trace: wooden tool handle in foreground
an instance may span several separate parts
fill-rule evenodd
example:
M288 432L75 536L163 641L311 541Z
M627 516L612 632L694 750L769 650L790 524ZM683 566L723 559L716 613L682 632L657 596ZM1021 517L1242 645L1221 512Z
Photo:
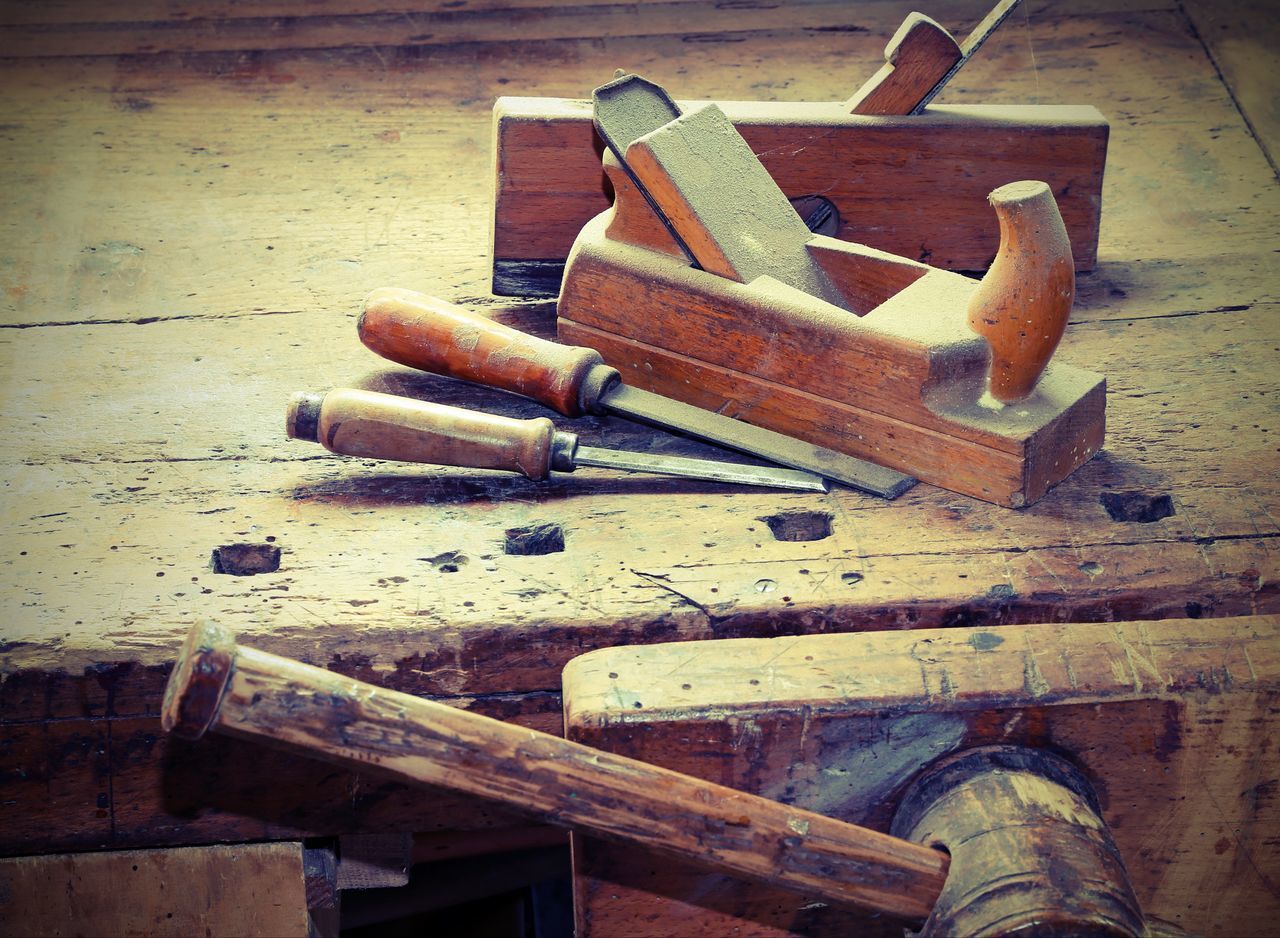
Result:
M618 371L604 364L599 353L591 349L560 345L524 333L443 300L420 293L396 288L382 288L369 295L358 324L359 339L371 350L389 360L421 370L507 390L536 400L570 417L589 412L602 392L618 379Z
M557 825L584 829L601 837L633 843L832 902L849 904L919 922L928 916L944 885L949 858L940 851L617 755L401 693L389 691L295 661L237 645L228 633L218 627L197 625L186 640L167 686L161 719L167 731L194 739L210 729L308 750L320 757L366 770L377 767L406 781L446 787L532 812Z
M323 395L301 392L291 398L286 419L287 436L319 443L328 450L341 455L518 472L534 480L545 479L553 468L568 471L573 469L572 455L578 443L575 435L558 431L548 418L517 419L374 392L352 389L334 389Z

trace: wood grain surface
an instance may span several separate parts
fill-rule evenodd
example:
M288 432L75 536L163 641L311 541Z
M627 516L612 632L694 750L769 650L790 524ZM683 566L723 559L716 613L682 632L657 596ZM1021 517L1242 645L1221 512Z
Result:
M196 617L219 619L256 646L388 686L550 729L559 727L560 668L579 652L612 644L843 630L1252 614L1279 610L1276 380L1278 187L1270 167L1180 4L1091 1L1071 9L1032 4L1005 24L937 103L1093 104L1112 121L1098 268L1082 278L1059 360L1107 375L1111 400L1105 451L1029 510L1017 513L921 485L890 505L843 490L815 497L586 470L544 484L477 471L392 468L335 457L284 439L282 413L291 391L340 385L401 393L523 417L546 415L538 406L389 367L359 345L354 327L364 296L379 286L401 286L487 307L496 317L550 336L553 304L488 300L491 106L499 94L582 97L622 65L706 99L833 100L874 72L909 3L788 6L859 28L825 29L733 9L734 33L709 33L673 5L660 36L600 24L593 38L386 46L349 19L339 48L261 51L5 58L0 64L0 266L4 548L0 570L1 853L414 828L486 828L503 821L491 806L420 794L355 772L317 776L309 763L232 742L196 753L160 737L156 712L174 648ZM565 422L585 443L708 456L711 449L612 418ZM987 3L950 0L927 11L957 35L978 20ZM44 11L83 24L77 4L9 5L10 22ZM267 767L278 785L255 784Z

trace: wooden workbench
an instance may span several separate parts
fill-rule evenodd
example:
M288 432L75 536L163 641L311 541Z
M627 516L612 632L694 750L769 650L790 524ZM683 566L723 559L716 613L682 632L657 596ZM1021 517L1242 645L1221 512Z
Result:
M1277 211L1274 25L1264 5L1119 0L1028 0L948 89L939 103L1094 104L1112 121L1098 268L1083 277L1060 359L1107 375L1110 396L1106 450L1032 508L1016 512L922 485L890 504L846 490L805 496L588 470L541 484L491 473L411 468L340 459L283 438L284 405L291 391L354 383L529 416L537 406L385 366L355 341L355 316L367 291L392 284L481 305L505 320L551 334L554 304L489 297L490 105L501 93L582 97L620 66L654 77L682 98L837 100L878 68L884 43L914 3L741 5L686 2L592 5L483 2L403 16L390 4L277 2L242 20L224 3L148 4L105 13L96 3L5 4L0 38L0 147L4 501L0 585L0 854L266 839L372 830L472 830L510 823L508 814L442 794L433 796L223 739L185 745L161 736L156 714L167 671L190 623L205 616L237 630L243 643L540 728L560 728L560 669L586 649L627 643L934 626L1231 616L1280 612L1280 459ZM615 419L564 421L591 443L708 456L712 450ZM242 542L279 550L279 569L251 576L214 572L214 549ZM564 551L540 555L507 554L508 530L543 524L562 528ZM926 11L960 36L986 11L987 0L937 0ZM1106 495L1138 509L1139 520L1112 520Z

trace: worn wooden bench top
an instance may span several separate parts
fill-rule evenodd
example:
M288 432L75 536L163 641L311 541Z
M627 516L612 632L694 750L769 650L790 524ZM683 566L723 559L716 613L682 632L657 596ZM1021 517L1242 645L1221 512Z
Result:
M1098 268L1083 277L1060 359L1107 375L1110 400L1106 450L1032 508L1017 513L924 485L890 504L846 490L806 496L587 470L543 484L497 474L347 461L283 439L284 406L291 391L355 384L532 417L539 407L384 365L356 342L355 317L364 294L381 285L404 286L483 306L505 320L551 334L554 304L489 298L490 105L501 93L582 97L621 66L650 75L687 98L839 100L879 67L884 43L912 5L886 1L851 7L815 2L767 11L718 10L704 2L503 12L501 3L405 18L279 2L253 28L238 20L202 32L183 22L85 24L71 4L51 5L43 26L30 9L0 24L10 58L0 61L0 170L5 202L0 248L4 552L0 572L0 718L4 725L0 852L239 838L327 828L320 811L255 802L240 771L259 767L250 756L181 764L206 790L240 791L236 821L174 796L175 758L153 717L180 638L198 616L228 624L244 643L548 729L560 726L560 668L581 651L614 644L885 628L1235 615L1279 612L1280 454L1277 240L1276 121L1241 43L1262 26L1206 2L1092 0L1073 9L1028 0L938 102L1094 104L1112 121ZM563 421L590 443L709 456L714 451L618 419ZM213 551L243 542L280 555L278 570L251 576L214 572ZM521 555L508 531L558 525L564 551ZM988 4L950 0L926 11L962 36ZM345 824L372 827L406 796L390 796ZM353 800L349 777L333 777L333 801Z

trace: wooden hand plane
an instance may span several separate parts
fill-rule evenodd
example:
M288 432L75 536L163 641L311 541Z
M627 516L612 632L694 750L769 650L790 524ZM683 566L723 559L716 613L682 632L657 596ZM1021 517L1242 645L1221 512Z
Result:
M988 192L1013 179L1045 180L1059 202L1077 271L1089 270L1096 264L1102 185L1110 125L1100 112L1089 105L929 105L930 99L985 40L1015 4L1002 0L962 43L922 13L912 13L886 45L884 67L843 101L723 101L717 102L782 189L817 230L949 270L985 270L995 256L999 239L995 219L981 209ZM503 96L493 109L495 161L493 231L493 293L509 295L555 295L571 244L584 224L609 206L608 183L602 176L590 101L555 98ZM707 103L686 101L688 109Z
M886 252L810 232L725 114L713 104L685 113L658 86L628 75L596 90L597 127L610 146L603 163L615 193L615 206L583 227L568 258L558 306L560 339L597 349L626 382L916 476L923 481L1009 507L1028 506L1101 448L1105 426L1105 378L1049 359L1066 325L1075 286L1070 241L1048 185L1034 180L1003 185L989 195L1002 232L998 258L981 282Z

